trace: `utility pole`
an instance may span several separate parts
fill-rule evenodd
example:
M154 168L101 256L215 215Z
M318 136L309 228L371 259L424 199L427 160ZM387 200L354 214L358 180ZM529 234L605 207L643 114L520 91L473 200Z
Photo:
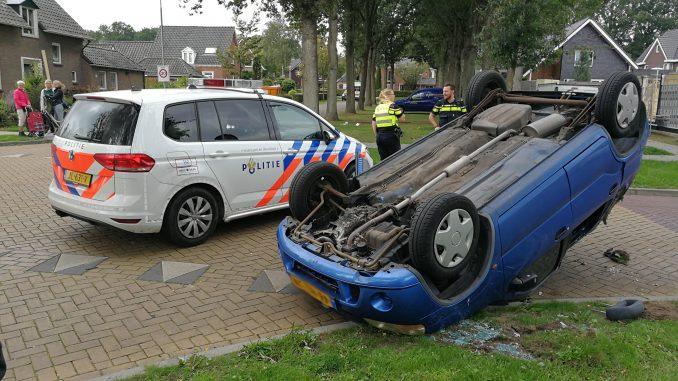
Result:
M163 24L163 15L162 4L162 0L159 0L160 4L160 23L161 21L160 30L161 50L161 65L165 66L164 55L164 45ZM166 82L163 82L163 88L166 88Z

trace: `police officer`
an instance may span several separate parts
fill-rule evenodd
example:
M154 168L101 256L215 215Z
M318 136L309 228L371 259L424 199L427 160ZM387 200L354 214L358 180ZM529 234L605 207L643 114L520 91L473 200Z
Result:
M395 97L394 93L392 89L382 89L379 95L379 104L375 109L372 119L372 128L375 135L378 149L381 160L383 160L401 149L400 140L402 132L398 126L398 121L404 121L404 113L403 109L395 105L394 101Z
M445 125L452 120L466 113L467 109L462 100L455 99L455 86L447 83L443 88L443 98L436 103L429 115L429 120L436 130ZM439 116L439 122L436 121L436 116Z

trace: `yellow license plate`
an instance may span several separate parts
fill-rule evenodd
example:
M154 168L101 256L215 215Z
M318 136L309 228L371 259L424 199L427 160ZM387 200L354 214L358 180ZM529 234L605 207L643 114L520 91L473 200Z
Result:
M90 186L92 178L92 175L90 174L83 173L66 170L64 174L64 179L69 182L76 184L82 185L86 187Z
M308 294L312 297L319 301L325 306L329 308L333 308L332 307L331 297L327 294L307 282L293 276L290 276L292 284Z

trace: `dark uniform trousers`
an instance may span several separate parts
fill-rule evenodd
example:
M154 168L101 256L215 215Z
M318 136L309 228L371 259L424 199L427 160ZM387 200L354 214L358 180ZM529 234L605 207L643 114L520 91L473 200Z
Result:
M397 133L393 130L382 129L378 129L376 139L378 150L381 160L385 159L391 155L399 151L401 147L400 139Z

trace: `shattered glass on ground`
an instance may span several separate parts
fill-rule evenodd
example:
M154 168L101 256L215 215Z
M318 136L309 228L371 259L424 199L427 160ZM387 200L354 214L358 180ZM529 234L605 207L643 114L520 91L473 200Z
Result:
M506 355L526 360L534 360L534 357L523 349L518 343L512 342L507 343L498 341L511 336L503 333L501 329L495 328L486 323L468 320L464 320L459 323L440 332L432 336L432 339L443 343L447 343L466 347L470 347L477 350L496 352Z

